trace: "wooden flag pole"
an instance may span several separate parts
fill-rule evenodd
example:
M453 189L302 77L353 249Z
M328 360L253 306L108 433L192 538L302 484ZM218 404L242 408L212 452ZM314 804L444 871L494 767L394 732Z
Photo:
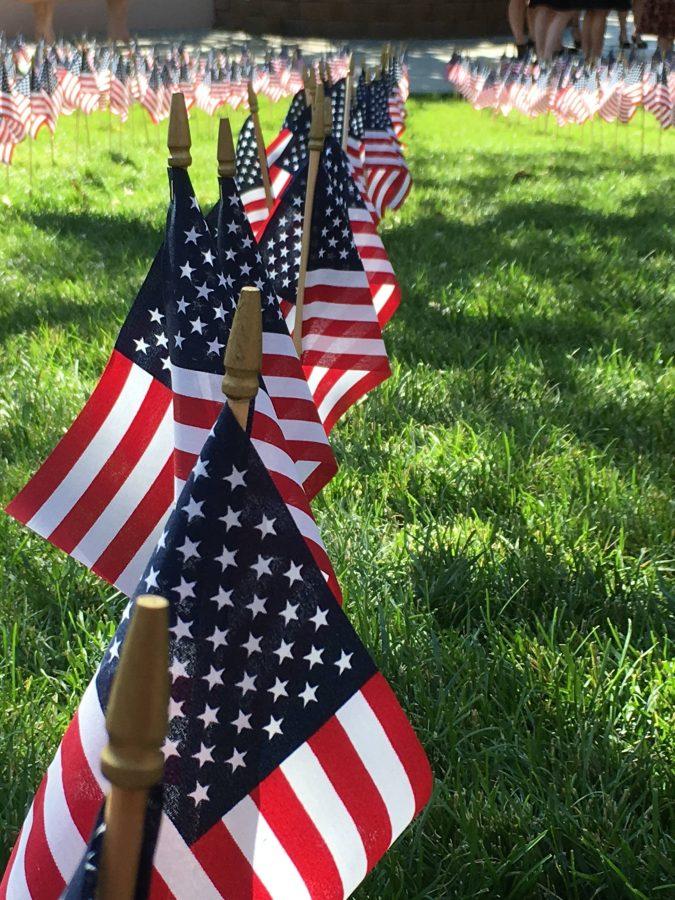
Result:
M309 161L305 202L304 208L300 263L298 276L293 337L294 344L299 357L302 358L302 343L303 315L305 284L311 239L311 230L315 188L320 158L324 142L324 93L323 84L319 82L317 86L309 138Z
M167 144L170 153L167 164L172 168L188 168L192 162L190 151L191 145L190 129L184 95L180 92L172 93L168 127Z
M342 128L342 149L346 152L348 142L352 96L354 72L354 65L355 63L353 54L350 54L349 68L345 81L345 87L344 110Z
M225 353L225 374L222 381L222 389L231 410L242 429L246 429L251 401L257 395L262 361L262 320L260 291L253 287L243 287L240 293L239 302L234 315Z
M312 106L316 94L317 84L314 67L312 66L307 68L307 74L305 82L305 92L308 106Z
M223 178L228 177L234 177L236 173L236 157L230 121L229 118L225 117L219 120L219 127L217 149L218 173L219 177Z
M262 179L266 202L268 209L272 208L274 202L268 168L265 144L259 118L258 103L257 96L249 80L248 87L248 93L249 107L253 122L257 148L259 162L261 170Z
M114 679L106 716L106 724L109 740L101 755L101 770L111 784L105 807L105 824L97 900L132 900L135 896L149 790L162 779L164 760L161 750L167 732L169 696L168 643L168 601L162 597L143 595L137 598Z

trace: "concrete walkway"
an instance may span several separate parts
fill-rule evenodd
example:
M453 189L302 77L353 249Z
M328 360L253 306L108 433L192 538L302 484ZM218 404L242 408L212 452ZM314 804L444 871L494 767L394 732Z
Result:
M450 41L411 41L406 45L412 91L419 94L440 93L451 93L450 87L445 79L445 67L454 49L476 58L497 59L504 53L515 55L515 44L507 37L488 38ZM243 32L211 30L178 34L156 33L145 33L140 42L144 44L163 43L184 39L188 44L218 48L229 47L235 50L245 43L258 58L263 56L265 49L296 45L301 47L304 55L310 57L338 49L340 45L328 40L307 38L293 39L274 36L252 37ZM365 57L367 65L379 64L382 42L370 41L349 41L349 47L359 59ZM611 13L608 18L605 48L618 48L619 25L616 13ZM653 53L656 45L655 40L650 39L645 54ZM632 17L628 16L628 35L632 34Z

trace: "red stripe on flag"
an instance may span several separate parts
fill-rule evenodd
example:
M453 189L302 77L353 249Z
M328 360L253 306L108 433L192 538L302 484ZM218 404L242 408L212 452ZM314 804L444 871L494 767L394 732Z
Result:
M91 770L82 746L79 725L79 712L76 711L72 721L65 733L61 746L62 779L65 798L73 822L84 840L88 841L99 811L103 797L100 787Z
M299 801L282 771L278 768L253 790L251 797L294 864L313 898L317 900L342 900L344 892L340 875L330 852L313 821Z
M205 399L188 397L180 394L174 394L174 421L180 424L201 428L211 429L218 417L223 405L221 402Z
M218 822L197 841L191 845L191 849L200 864L221 894L229 900L273 900L222 822Z
M151 876L149 891L149 900L175 900L175 896L170 890L155 867L153 868Z
M74 506L47 539L70 554L103 512L140 459L160 424L171 402L172 394L160 381L153 379L141 404L128 429L111 455Z
M38 472L24 488L9 504L6 511L24 524L28 522L58 486L75 464L105 420L123 388L133 363L117 351L113 352L101 378L84 408Z
M56 900L64 889L65 883L55 863L49 848L46 835L44 821L44 798L48 775L44 776L33 801L33 819L30 832L27 839L25 851L25 874L30 896L42 900Z
M136 507L125 524L91 568L94 572L112 583L114 583L173 502L174 498L173 471L173 457L170 456L159 474L143 498Z
M365 684L361 691L379 721L402 764L409 779L415 799L415 815L427 803L431 795L433 783L433 775L426 755L396 697L381 673L377 673Z
M387 850L391 843L392 837L390 820L385 804L372 779L343 728L336 717L332 717L309 740L309 744L355 823L364 846L369 870L374 866Z

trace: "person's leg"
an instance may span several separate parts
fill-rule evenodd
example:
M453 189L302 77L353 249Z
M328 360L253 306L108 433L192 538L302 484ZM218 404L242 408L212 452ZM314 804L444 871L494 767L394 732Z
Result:
M526 15L527 31L529 36L530 42L534 43L535 25L536 13L536 9L532 7L528 3L526 10Z
M623 11L618 11L618 16L620 29L619 38L619 47L626 47L629 45L627 33L627 13L624 9Z
M525 28L526 0L510 0L508 7L508 16L510 28L517 46L524 45L526 42Z
M546 41L544 51L544 59L550 61L556 53L560 51L564 32L571 18L575 13L571 11L559 12L555 10L549 25L546 37Z
M643 0L633 0L633 30L632 41L634 45L641 48L645 48L647 46L642 38L641 17L642 16Z
M543 6L535 8L534 35L536 52L539 59L544 59L544 53L549 22L554 12L548 7Z
M669 36L657 36L657 45L663 57L673 48L673 38Z
M580 15L576 13L570 24L570 29L572 38L574 42L574 45L577 50L581 48L581 38Z
M607 11L600 9L595 11L595 13L592 24L592 60L601 58L603 51Z

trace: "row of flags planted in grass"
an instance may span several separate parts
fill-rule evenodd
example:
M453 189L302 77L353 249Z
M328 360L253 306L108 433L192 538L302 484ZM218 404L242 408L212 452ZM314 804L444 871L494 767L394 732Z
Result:
M340 590L308 502L337 471L327 434L348 408L391 374L381 330L400 302L400 291L376 227L381 214L401 205L411 184L402 149L386 111L393 96L404 123L400 60L393 59L375 79L326 81L295 95L280 135L261 153L255 110L241 131L236 155L227 119L219 124L219 203L204 215L191 185L188 119L180 93L173 98L169 130L170 199L164 240L120 333L103 376L88 403L43 466L7 508L13 516L120 588L131 601L31 806L0 889L1 898L90 897L95 893L106 826L101 811L107 786L98 764L106 739L104 715L138 594L158 594L168 599L170 697L163 775L146 808L138 896L192 898L340 898L348 896L427 801L432 784L428 762L402 710L342 612ZM241 352L243 315L259 329ZM260 376L247 361L257 340Z
M658 50L647 62L633 55L627 59L609 56L590 67L571 55L561 56L551 65L540 64L531 59L504 58L496 65L454 54L447 66L447 80L477 109L493 109L507 116L513 109L530 117L553 114L559 125L580 124L598 117L608 122L629 122L640 107L652 114L664 130L675 124L675 70L672 57L664 58Z
M165 51L132 45L126 49L111 45L93 43L76 45L61 41L52 45L39 42L32 54L20 38L9 44L0 34L0 162L11 164L14 147L27 137L34 138L44 126L54 135L59 116L76 113L88 115L97 110L105 110L125 122L133 105L137 104L146 111L151 121L156 124L168 117L172 93L179 91L184 95L187 108L195 107L212 116L225 104L234 109L248 106L248 86L275 102L300 90L309 70L299 51L267 51L264 61L257 63L246 49L234 57L225 50L190 51L183 45L174 45ZM311 63L316 75L325 74L335 83L346 76L349 59L345 53L334 53ZM402 72L401 90L406 90L407 78ZM392 103L392 117L397 118L397 107Z

